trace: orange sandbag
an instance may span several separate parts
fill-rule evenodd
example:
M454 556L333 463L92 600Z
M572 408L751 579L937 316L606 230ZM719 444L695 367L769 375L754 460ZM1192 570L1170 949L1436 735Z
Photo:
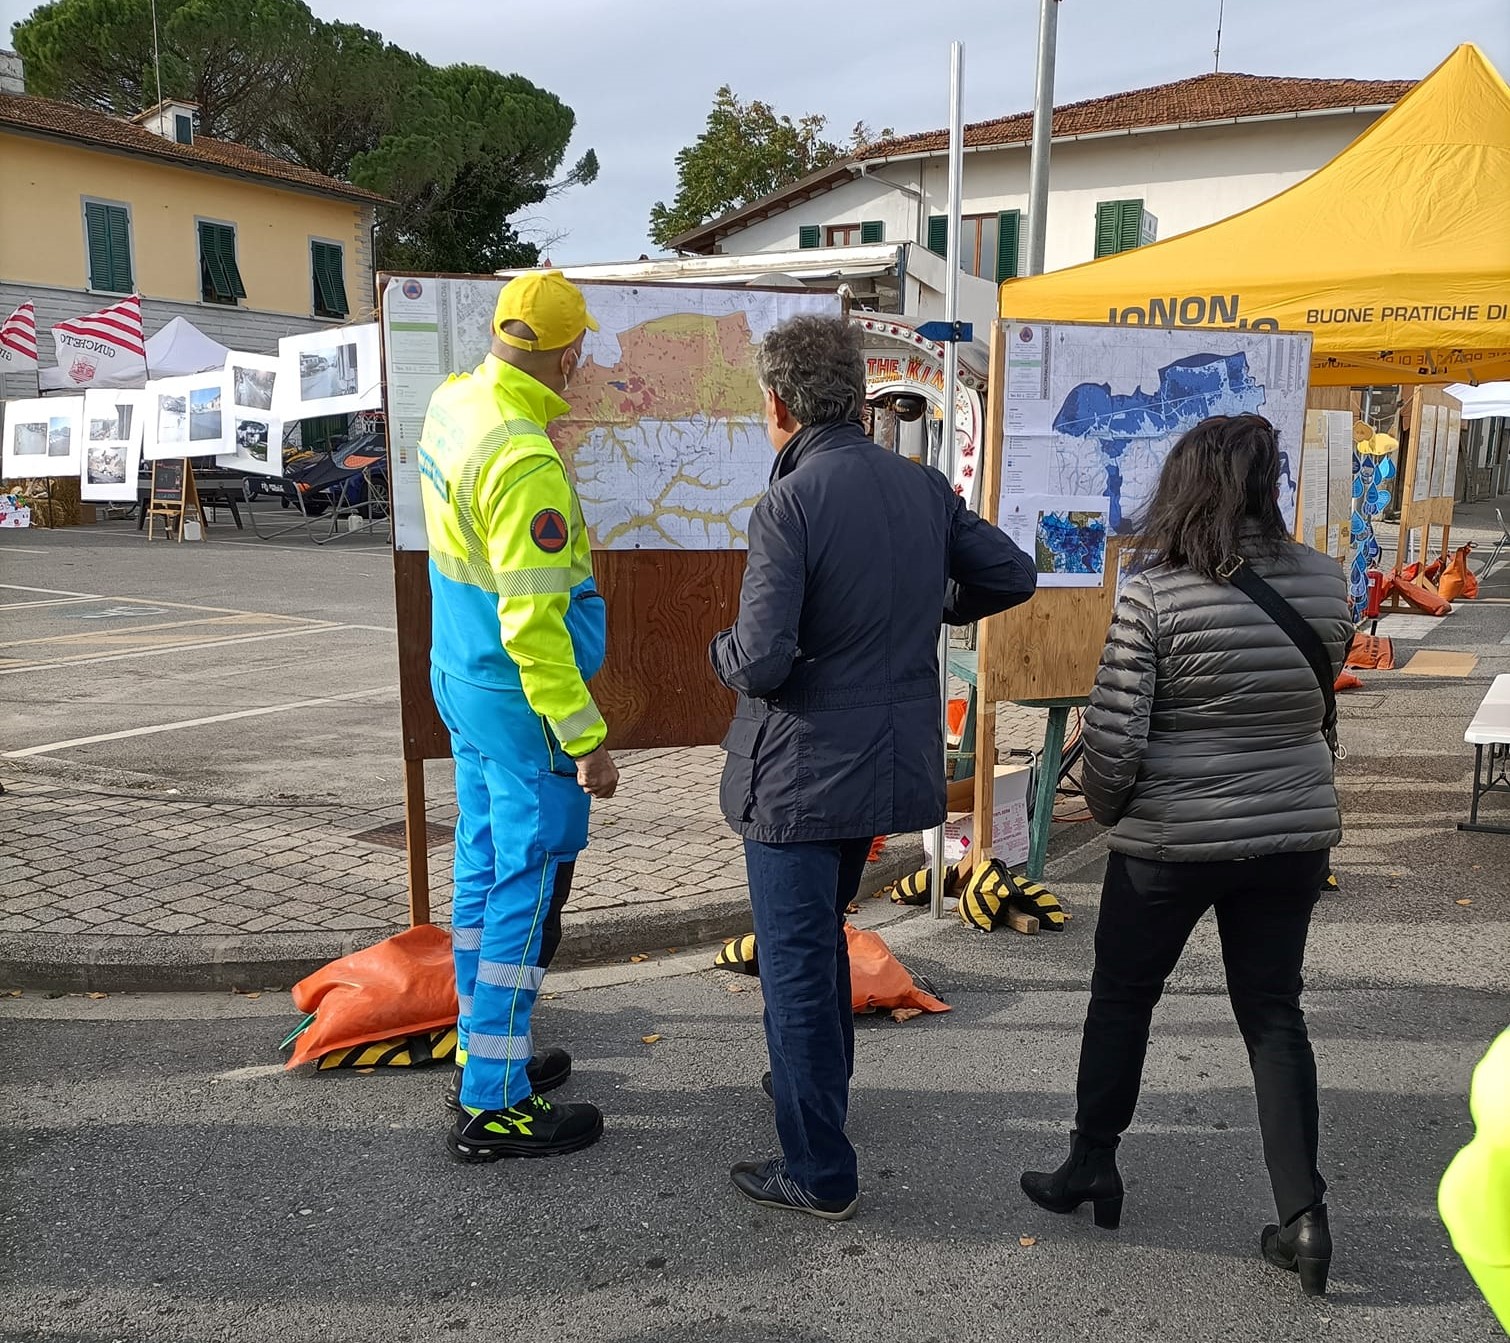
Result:
M425 923L327 964L292 987L293 1004L301 1011L316 1014L309 1026L297 1037L286 1067L293 1068L334 1051L375 1041L405 1037L450 1026L457 1021L458 1009L451 939L444 929Z
M1395 664L1391 639L1371 635L1355 634L1346 656L1344 667L1351 667L1384 670L1394 669Z
M1338 676L1334 685L1334 691L1344 691L1361 688L1364 684L1360 677L1343 670Z
M1410 605L1425 614L1433 616L1443 616L1451 612L1451 604L1429 588L1419 583L1409 581L1403 572L1389 576L1386 585L1387 592L1397 595Z
M926 1012L945 1012L951 1010L949 1005L918 987L905 967L898 961L880 935L872 931L856 929L846 922L845 929L849 954L853 1010L858 1013L881 1009L913 1008Z
M1468 557L1472 548L1471 544L1465 544L1454 552L1451 561L1447 562L1438 585L1438 592L1445 600L1454 601L1460 598L1475 598L1478 593L1478 580L1468 567Z

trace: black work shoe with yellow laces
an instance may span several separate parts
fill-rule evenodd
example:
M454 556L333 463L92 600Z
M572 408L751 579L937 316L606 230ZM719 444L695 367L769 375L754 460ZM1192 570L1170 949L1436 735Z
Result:
M559 1087L569 1079L572 1068L572 1058L566 1050L559 1048L548 1048L534 1055L527 1064L526 1071L533 1092L538 1095ZM461 1093L464 1069L459 1066L453 1068L445 1099L445 1105L451 1112L460 1114L462 1110Z
M538 1095L532 1095L519 1104L505 1109L473 1111L465 1106L445 1140L454 1158L464 1163L489 1163L508 1158L552 1157L583 1149L598 1141L603 1132L603 1118L597 1107L586 1103L552 1103Z

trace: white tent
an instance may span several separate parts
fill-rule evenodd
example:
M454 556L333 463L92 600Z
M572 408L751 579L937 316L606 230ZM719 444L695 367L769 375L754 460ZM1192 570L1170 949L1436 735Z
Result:
M1461 401L1463 420L1471 420L1510 415L1510 382L1500 381L1486 383L1475 386L1464 384L1453 384L1446 388L1447 393Z
M191 374L222 367L232 351L206 335L184 317L174 318L145 342L146 362L149 375L153 379Z

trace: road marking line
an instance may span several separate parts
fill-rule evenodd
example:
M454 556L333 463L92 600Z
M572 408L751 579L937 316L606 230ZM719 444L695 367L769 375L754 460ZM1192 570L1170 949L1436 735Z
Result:
M29 662L13 666L0 667L0 676L44 670L67 669L178 652L197 651L251 642L266 641L312 634L343 631L351 628L343 624L329 624L291 630L206 641L189 644L176 644L113 654L89 655L43 663Z
M6 553L18 553L47 554L52 553L44 548L32 548L16 546L4 546L0 548Z
M0 613L8 611L69 604L79 604L107 600L112 600L107 598L85 597L69 597L9 603L0 603Z
M23 758L88 745L131 738L320 706L397 691L397 686L384 686L311 699L249 709L61 741L5 752L2 758Z
M93 597L98 598L102 594L89 594L66 590L57 590L21 585L0 583L0 590L5 590L38 593L49 595L69 597Z
M136 638L161 631L181 629L187 626L204 626L213 625L230 626L248 619L268 621L282 625L296 623L298 628L315 627L333 623L296 617L247 613L247 615L199 617L110 630L88 630L12 641L8 646L13 648L46 643L95 641L102 638Z
M157 598L140 598L128 595L92 594L0 583L0 591L8 590L46 594L61 597L71 597L91 600L112 601L177 609L208 612L219 615L262 616L287 620L303 620L312 618L283 615L279 613L247 610L238 608L225 608L178 602Z

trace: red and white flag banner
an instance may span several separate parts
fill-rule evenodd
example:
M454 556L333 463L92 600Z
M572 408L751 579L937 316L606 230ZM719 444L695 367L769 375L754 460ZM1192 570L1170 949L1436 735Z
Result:
M52 329L57 367L40 372L42 390L142 386L146 378L145 344L140 297L133 295L98 311L55 324Z
M38 362L35 311L34 304L28 301L21 304L0 326L0 374L30 372L35 371Z

